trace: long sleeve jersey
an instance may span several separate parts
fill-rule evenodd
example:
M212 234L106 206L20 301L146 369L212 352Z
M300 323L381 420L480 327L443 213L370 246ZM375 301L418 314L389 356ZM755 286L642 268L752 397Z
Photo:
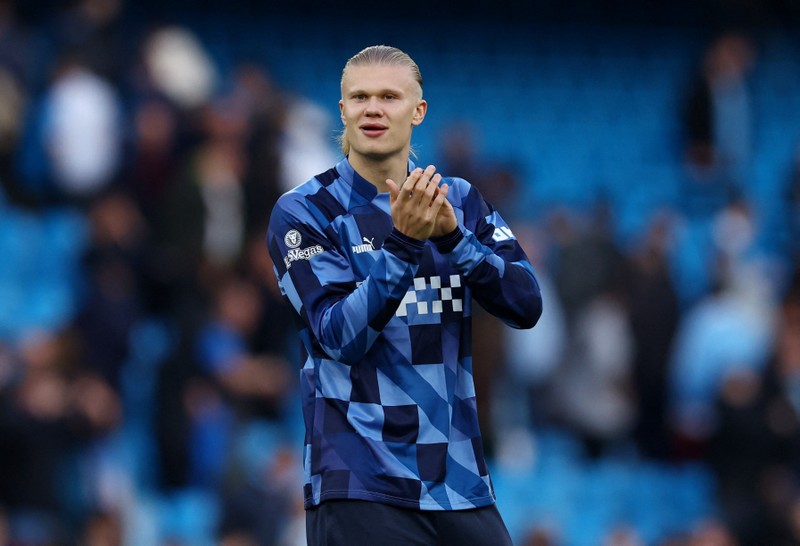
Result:
M393 228L388 193L380 193L345 160L280 197L273 211L266 240L282 291L297 313L299 335L304 349L300 386L306 431L304 454L304 496L307 509L330 499L361 499L421 510L466 509L494 504L495 498L482 449L472 372L471 299L514 328L531 328L543 310L541 296L533 269L506 223L465 179L445 178L460 227L451 234L431 242L409 238Z

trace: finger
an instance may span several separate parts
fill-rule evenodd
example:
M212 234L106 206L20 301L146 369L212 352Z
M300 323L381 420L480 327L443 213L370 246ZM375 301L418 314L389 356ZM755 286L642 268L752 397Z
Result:
M415 168L408 176L400 187L400 191L404 189L410 192L412 192L416 184L424 171L420 168Z
M432 196L431 192L426 192L426 190L431 184L431 178L435 172L435 167L431 164L421 173L419 178L416 181L412 190L415 196L417 196L417 202L422 203L429 203Z
M430 183L428 187L431 191L432 196L439 191L439 187L443 177L437 172L431 179Z
M400 190L394 181L390 179L386 179L386 183L389 189L390 197L390 203L393 203L398 197Z
M435 174L435 166L429 165L425 170L421 170L419 177L416 179L413 190L423 190L429 185L431 177Z
M440 208L444 205L449 188L448 184L442 184L442 186L438 187L436 194L431 204L431 208L437 213Z
M442 176L437 172L432 178L430 182L426 188L425 192L429 206L433 204L433 200L440 191L439 184L442 180Z

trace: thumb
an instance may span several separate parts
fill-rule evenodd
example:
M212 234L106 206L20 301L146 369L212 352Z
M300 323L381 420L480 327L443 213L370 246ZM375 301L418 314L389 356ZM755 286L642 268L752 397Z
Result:
M390 179L386 179L386 183L389 189L390 195L390 202L392 203L396 200L399 195L399 189L395 182Z

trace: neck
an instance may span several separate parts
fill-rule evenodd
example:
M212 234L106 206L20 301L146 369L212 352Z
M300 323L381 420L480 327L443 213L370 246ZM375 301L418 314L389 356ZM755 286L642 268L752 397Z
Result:
M351 165L357 173L376 187L379 193L389 192L389 190L386 180L391 179L399 186L403 184L407 176L408 170L408 154L400 154L394 157L381 159L377 159L361 155L351 150L348 158Z

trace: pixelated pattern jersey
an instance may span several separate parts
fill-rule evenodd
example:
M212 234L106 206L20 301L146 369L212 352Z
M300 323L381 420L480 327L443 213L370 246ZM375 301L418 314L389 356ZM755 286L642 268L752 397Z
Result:
M301 389L306 430L304 458L306 508L330 499L361 499L426 510L465 509L493 504L494 495L483 455L472 374L470 310L472 298L513 327L532 327L541 312L541 296L531 266L505 222L467 181L455 178L445 179L461 227L453 234L435 242L410 239L392 228L388 193L378 194L375 186L360 177L346 160L281 197L270 219L267 241L282 291L297 312L300 337L305 350Z

